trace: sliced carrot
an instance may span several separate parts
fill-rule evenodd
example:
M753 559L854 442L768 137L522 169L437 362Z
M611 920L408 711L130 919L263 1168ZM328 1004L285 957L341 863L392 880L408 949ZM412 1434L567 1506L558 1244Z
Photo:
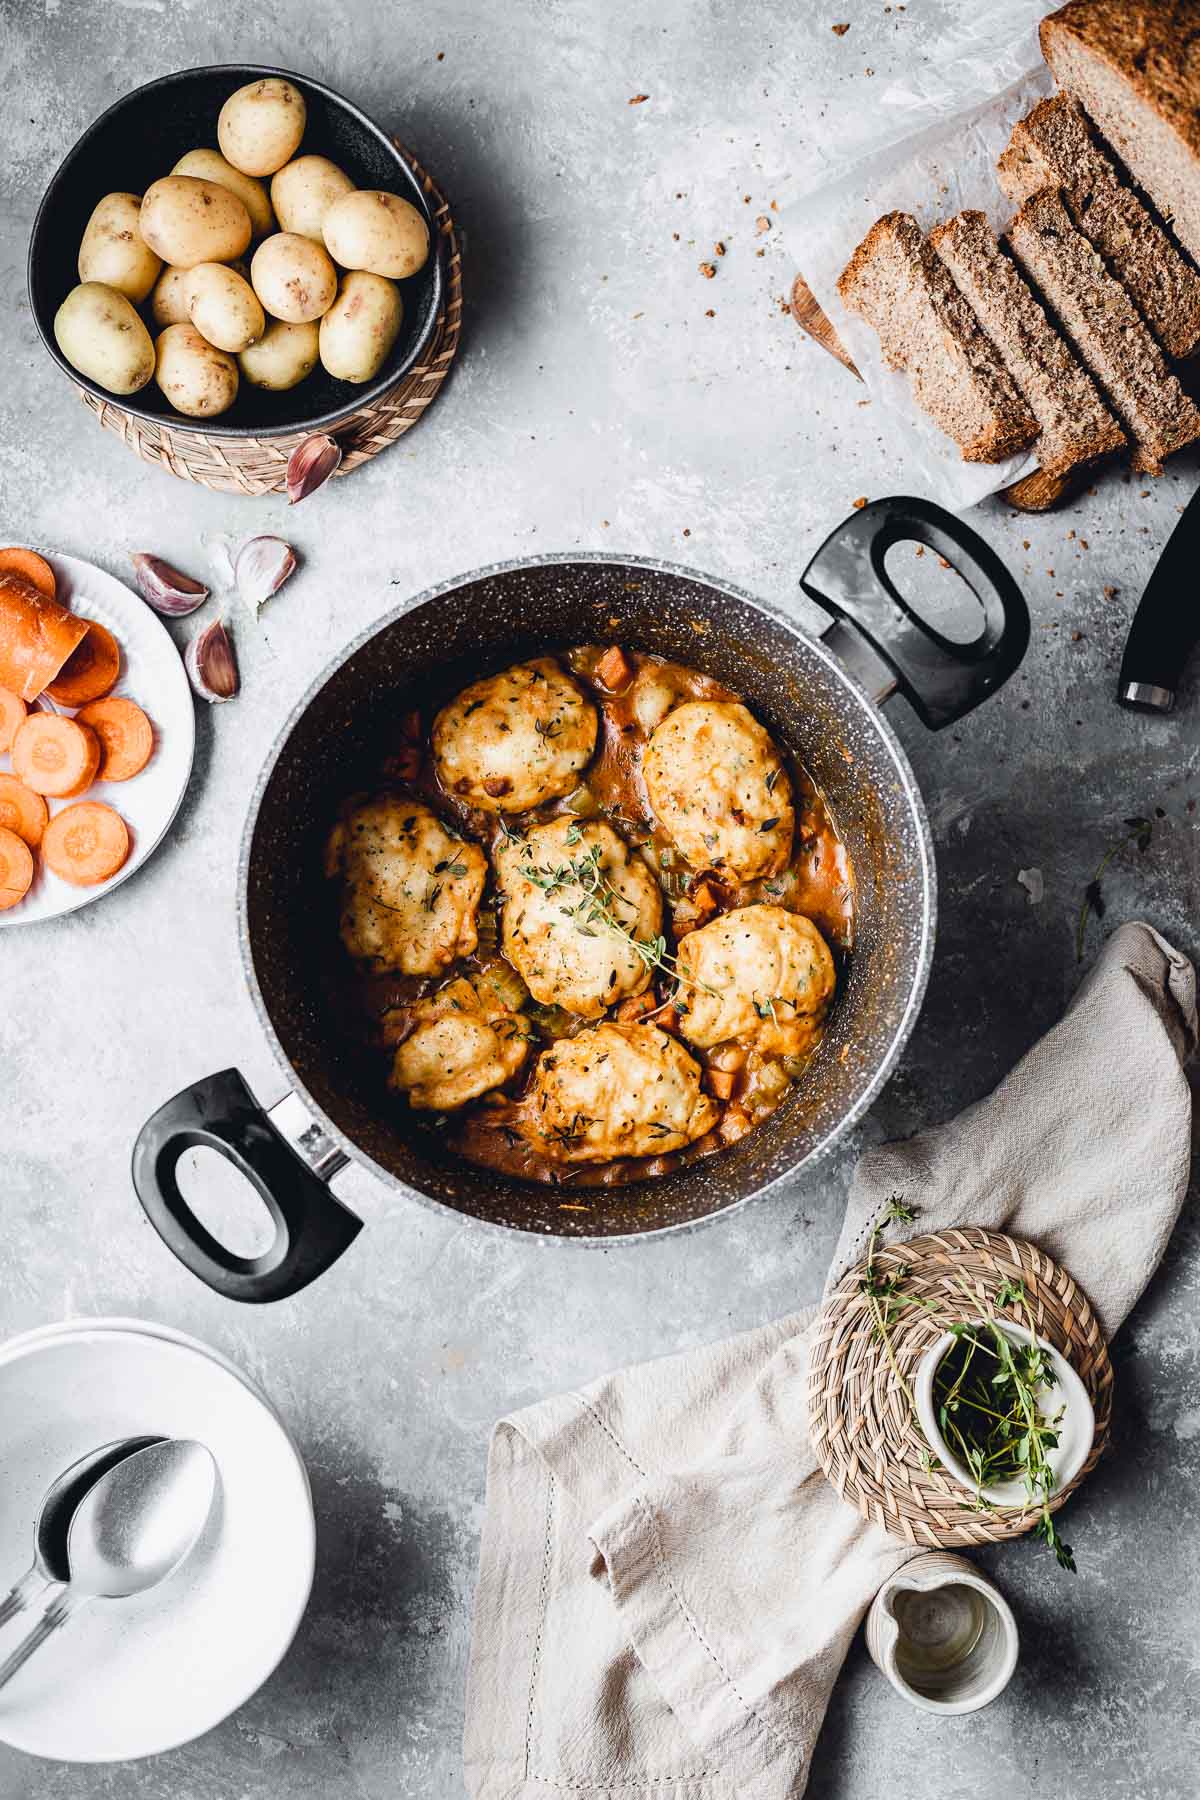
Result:
M0 753L9 750L15 733L26 717L27 709L25 702L20 696L5 688L0 688Z
M27 844L16 833L0 827L0 910L6 910L18 904L24 897L32 883L34 868L33 855Z
M91 620L87 622L87 633L45 690L51 699L62 705L77 707L107 694L117 681L120 670L120 650L117 641L109 630L97 621Z
M0 571L7 570L21 575L48 598L56 599L56 580L52 569L47 561L37 553L29 549L14 546L0 548Z
M76 715L76 721L94 732L101 745L101 764L97 779L104 781L124 781L138 774L150 759L154 744L153 726L141 708L128 699L112 696L88 702Z
M17 835L32 849L40 844L48 818L48 810L44 798L29 788L14 775L0 772L0 827Z
M88 632L88 621L78 617L15 570L0 569L0 685L18 694L26 702L34 701L57 675Z
M627 687L633 677L634 669L622 648L613 644L600 657L595 668L596 678L611 692L617 693Z
M100 741L91 730L62 715L37 712L28 716L14 737L11 752L13 771L24 784L39 794L63 798L83 793L94 781L100 762Z
M42 855L47 867L64 880L79 886L96 885L108 879L120 869L128 857L130 845L127 825L115 810L101 802L83 801L63 809L51 819L42 842Z

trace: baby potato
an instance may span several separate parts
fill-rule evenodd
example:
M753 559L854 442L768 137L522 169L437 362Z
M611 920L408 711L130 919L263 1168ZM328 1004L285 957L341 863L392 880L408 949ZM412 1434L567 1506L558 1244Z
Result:
M293 159L272 177L270 196L281 230L308 237L323 245L322 225L325 214L336 201L354 191L354 184L346 174L331 161L319 155L307 155Z
M218 118L218 137L221 153L235 169L254 177L271 176L292 158L303 137L306 120L306 104L300 91L286 79L265 78L240 88L225 101Z
M153 322L160 330L171 324L187 322L189 318L190 281L192 271L169 265L165 265L150 295L149 305Z
M266 322L262 307L250 284L231 268L219 263L204 263L191 270L188 315L191 322L208 342L221 350L236 353L248 348L262 336Z
M141 195L114 191L100 200L91 214L80 245L78 268L81 283L95 282L114 289L136 304L143 302L153 287L161 267L160 258L143 240L139 227Z
M217 151L210 148L197 148L185 154L174 166L172 173L207 180L232 192L243 202L251 219L253 235L260 238L274 229L274 219L267 191L261 182L235 168Z
M238 364L233 356L209 343L190 322L168 326L157 339L155 377L158 385L172 406L188 417L215 417L229 409L236 397L239 383Z
M55 314L54 335L61 351L74 368L113 394L126 395L140 390L155 372L155 350L147 329L128 298L111 287L95 282L84 282L72 290Z
M271 320L259 341L242 352L238 358L242 374L250 385L272 391L286 391L305 379L316 366L319 355L319 332L316 322L293 323Z
M391 280L363 271L350 271L343 276L336 299L319 323L320 362L331 376L359 384L371 380L378 372L398 336L403 314L401 297Z
M225 262L240 256L251 242L252 228L249 213L241 198L213 182L189 176L172 175L159 179L148 188L142 202L140 218L141 236L155 253L172 266L189 269L202 262Z
M336 296L338 276L325 250L308 238L294 233L280 232L264 240L255 252L251 264L251 280L254 290L266 311L276 318L291 323L302 323L318 319L326 312Z
M347 269L361 270L399 280L417 272L429 258L429 230L421 213L407 201L389 192L363 189L346 195L331 206L323 220L324 243L333 259Z

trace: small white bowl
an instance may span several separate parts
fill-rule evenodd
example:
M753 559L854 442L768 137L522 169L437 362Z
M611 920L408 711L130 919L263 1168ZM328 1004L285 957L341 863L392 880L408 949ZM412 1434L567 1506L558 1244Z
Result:
M1024 1327L1003 1318L994 1321L1011 1341L1027 1344L1037 1341L1050 1360L1058 1381L1056 1387L1043 1389L1046 1413L1051 1416L1062 1406L1064 1413L1056 1428L1059 1440L1057 1447L1047 1452L1047 1461L1055 1476L1055 1493L1067 1487L1081 1471L1093 1446L1095 1427L1094 1409L1082 1381L1066 1359L1053 1347ZM939 1429L933 1394L935 1374L944 1355L956 1341L953 1333L947 1331L932 1344L918 1366L913 1392L919 1421L927 1442L949 1475L973 1494L977 1491L973 1476L948 1447ZM1032 1504L1024 1482L1019 1479L980 1490L981 1498L993 1507L1024 1509ZM985 1326L991 1322L981 1318L968 1323Z

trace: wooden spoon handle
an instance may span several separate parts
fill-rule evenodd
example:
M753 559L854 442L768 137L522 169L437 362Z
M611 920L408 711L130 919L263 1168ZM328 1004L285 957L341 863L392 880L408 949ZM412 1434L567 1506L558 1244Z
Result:
M800 328L861 381L861 376L848 352L802 276L798 274L793 283L790 306L793 317Z

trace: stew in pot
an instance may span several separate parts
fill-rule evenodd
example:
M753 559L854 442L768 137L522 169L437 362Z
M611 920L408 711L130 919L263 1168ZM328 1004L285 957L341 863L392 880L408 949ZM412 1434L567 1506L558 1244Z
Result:
M854 945L854 873L825 801L806 771L783 752L733 692L698 671L648 654L590 645L520 663L462 689L428 723L416 712L402 720L373 790L348 796L324 850L343 953L330 962L339 1012L374 1050L394 1102L470 1162L536 1181L592 1186L648 1179L735 1142L771 1113L804 1076Z

